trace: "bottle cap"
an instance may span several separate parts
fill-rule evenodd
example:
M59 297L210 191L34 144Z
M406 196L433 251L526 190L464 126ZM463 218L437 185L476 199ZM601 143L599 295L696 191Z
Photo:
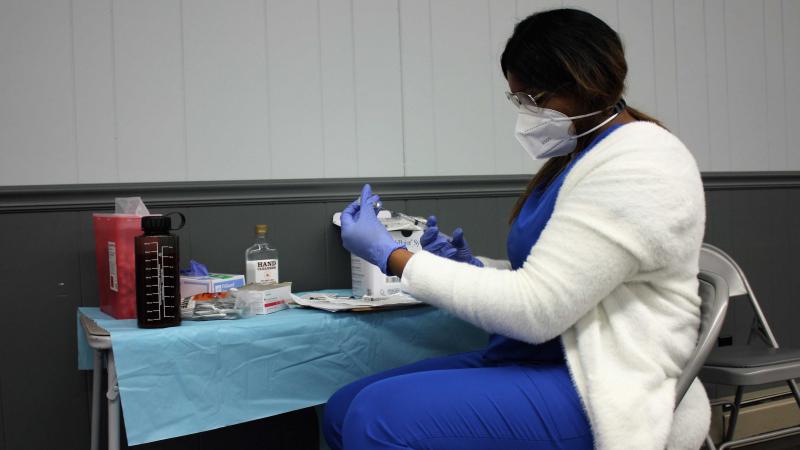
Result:
M260 225L256 225L256 234L266 234L268 230L268 229L267 225L263 224L258 224Z

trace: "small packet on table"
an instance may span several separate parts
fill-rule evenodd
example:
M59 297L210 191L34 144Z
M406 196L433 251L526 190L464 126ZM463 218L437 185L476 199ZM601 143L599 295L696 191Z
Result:
M181 301L181 318L184 320L228 320L246 317L246 307L242 304L237 305L237 300L232 296L230 292L220 292L216 293L202 293L183 298Z
M423 303L402 292L386 297L375 298L366 296L360 297L352 295L352 291L344 291L331 290L327 291L311 292L304 293L298 296L293 294L294 302L301 306L324 310L329 312L350 311L371 311L401 307L407 307L411 306L422 305Z
M245 318L257 315L269 314L288 308L288 303L292 301L291 282L259 284L252 284L239 288L233 288L228 291L212 293L203 293L183 298L181 302L181 310L182 318L186 320L225 320Z

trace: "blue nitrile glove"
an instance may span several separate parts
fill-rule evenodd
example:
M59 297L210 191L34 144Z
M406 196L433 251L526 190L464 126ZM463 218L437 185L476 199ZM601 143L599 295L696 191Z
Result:
M387 264L389 255L398 248L406 248L403 244L396 242L391 236L382 223L378 220L375 209L371 206L379 200L378 195L373 195L369 184L365 184L362 190L360 198L346 207L341 215L342 236L343 246L352 253L379 267L382 273L387 274Z
M455 255L453 259L483 268L483 263L472 255L471 250L465 240L463 230L459 227L454 230L451 243L456 250Z
M420 238L420 243L423 250L448 259L453 259L457 250L451 243L449 238L440 232L438 226L436 216L428 216L426 228L423 234Z
M429 216L427 222L427 227L420 240L423 249L434 254L450 259L474 265L479 267L483 267L483 263L473 256L463 236L463 231L460 227L455 229L452 238L440 233L438 226L437 220L435 216Z
M196 261L192 259L190 262L190 269L181 269L180 272L181 275L192 276L208 276L208 272L207 267L203 264Z

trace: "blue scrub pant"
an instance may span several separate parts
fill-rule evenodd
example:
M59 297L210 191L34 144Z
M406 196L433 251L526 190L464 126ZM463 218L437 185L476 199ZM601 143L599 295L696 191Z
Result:
M327 402L323 424L323 433L332 450L395 449L472 449L503 450L528 449L593 449L593 439L587 418L564 362L502 365L484 360L482 350L422 361L367 377L341 388Z

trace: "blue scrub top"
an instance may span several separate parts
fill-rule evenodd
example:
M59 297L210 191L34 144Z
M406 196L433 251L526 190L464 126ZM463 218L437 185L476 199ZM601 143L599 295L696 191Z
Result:
M552 214L559 191L567 175L575 164L599 142L622 125L613 125L600 134L566 166L562 172L543 189L537 188L532 192L521 209L512 226L507 239L507 254L513 270L521 268L541 234ZM516 340L494 333L490 338L489 345L483 355L484 359L493 362L556 362L565 360L560 336L546 342L535 345Z

